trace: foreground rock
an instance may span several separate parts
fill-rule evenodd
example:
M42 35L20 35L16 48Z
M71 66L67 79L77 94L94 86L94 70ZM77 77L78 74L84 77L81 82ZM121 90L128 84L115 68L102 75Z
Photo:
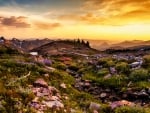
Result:
M48 87L48 84L43 80L45 79L40 78L38 79L34 82L34 86L44 87Z
M30 104L30 106L34 108L36 110L38 111L36 112L41 112L41 113L48 109L51 109L60 110L64 108L64 106L61 100L61 97L58 90L55 88L51 86L48 86L47 82L43 81L45 80L40 78L38 79L34 82L34 86L32 86L32 90L35 96L35 97Z
M100 105L96 103L92 102L91 101L89 108L91 111L96 112L100 110Z
M127 106L131 107L135 106L135 104L131 102L124 100L120 100L122 101L116 101L111 103L110 105L111 109L114 109L118 107Z

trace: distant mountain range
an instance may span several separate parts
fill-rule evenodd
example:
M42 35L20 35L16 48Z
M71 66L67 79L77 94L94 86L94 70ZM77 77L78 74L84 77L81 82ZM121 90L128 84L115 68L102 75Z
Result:
M11 43L18 48L22 49L24 51L29 51L33 49L41 46L48 43L52 42L52 40L46 38L44 39L39 39L25 40L21 40L14 38L11 40L10 41Z
M128 48L136 46L145 46L150 45L150 41L144 41L138 40L135 40L131 41L124 41L120 43L114 44L111 45L111 48L113 48L116 47L114 48L119 47L124 48Z
M109 41L97 41L97 44L93 43L92 46L94 48L98 49L99 50L114 49L121 49L132 48L133 50L134 46L136 48L140 47L139 48L142 46L149 46L150 44L150 40L148 41L136 40L132 40L134 41L125 41L117 43L112 43Z
M48 50L53 50L53 52L57 50L65 50L65 49L69 51L73 50L69 48L75 48L75 44L64 40L52 40L47 38L43 39L38 39L26 40L22 40L14 38L10 40L7 40L3 38L0 38L0 43L3 43L3 41L6 41L8 45L19 50L26 52L28 52L32 50L36 50L40 51L42 50L44 52ZM150 44L150 40L148 41L137 40L129 41L125 41L117 43L111 41L105 40L85 40L90 42L90 49L94 48L93 50L95 49L103 51L107 49L134 49L149 48ZM83 46L79 49L82 50L88 50L87 46L80 44ZM73 42L73 40L71 41Z
M2 37L1 39L0 37L0 45L3 47L14 48L12 49L19 51L17 52L26 53L33 52L37 52L42 55L49 55L66 54L71 54L84 56L91 54L95 54L99 52L98 50L91 48L89 43L88 41L80 40L58 40L42 39L25 40L21 40L14 38L10 40L8 40Z

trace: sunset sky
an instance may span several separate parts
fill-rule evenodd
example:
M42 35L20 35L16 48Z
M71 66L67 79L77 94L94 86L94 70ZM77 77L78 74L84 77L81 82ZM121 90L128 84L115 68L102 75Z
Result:
M73 38L97 39L102 40L150 40L150 0L0 0L0 36L4 36L7 38L11 38L13 37L20 38Z

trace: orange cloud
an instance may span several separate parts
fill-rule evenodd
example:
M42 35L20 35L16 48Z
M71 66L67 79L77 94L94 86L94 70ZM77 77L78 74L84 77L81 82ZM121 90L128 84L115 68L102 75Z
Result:
M97 17L98 16L93 13L86 13L84 14L70 14L62 15L58 16L58 19L63 20L68 20L78 22L89 24L93 24L102 23L104 19L105 18Z
M85 2L84 1L83 6L84 10L97 11L100 13L102 10L105 13L112 14L113 16L113 12L118 11L118 15L123 13L137 10L138 11L147 11L145 12L149 11L150 1L148 0L143 0L145 1L141 0L84 0Z
M111 0L84 0L84 2L81 9L82 9L83 13L68 14L64 15L58 16L58 19L62 20L67 20L72 21L76 23L78 22L82 23L98 25L122 25L138 23L150 23L150 12L149 8L150 4L150 0Z
M46 29L44 30L51 29L52 29L62 26L60 23L56 23L42 22L34 22L34 24L37 28L42 29Z
M12 26L10 27L22 28L26 28L30 27L30 24L26 21L26 17L21 16L17 17L13 16L9 17L2 17L1 15L0 20L0 25L5 27Z
M85 8L88 7L86 8L97 9L95 8L100 9L106 7L117 9L123 7L127 5L140 6L145 7L146 5L147 9L150 4L150 1L148 0L143 0L145 1L141 0L84 0L83 6L85 6ZM104 7L99 7L102 6ZM118 7L115 7L116 6Z

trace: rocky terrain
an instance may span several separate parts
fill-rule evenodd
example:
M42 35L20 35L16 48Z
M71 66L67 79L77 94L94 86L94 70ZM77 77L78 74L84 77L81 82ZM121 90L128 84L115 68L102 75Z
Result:
M143 51L138 53L130 52L123 52L107 53L107 51L101 52L91 48L89 43L85 41L78 40L74 41L63 40L51 42L40 46L33 49L29 52L27 51L21 52L24 51L11 44L13 43L2 38L1 37L0 52L0 112L3 113L150 113L150 100L150 55L149 51Z

